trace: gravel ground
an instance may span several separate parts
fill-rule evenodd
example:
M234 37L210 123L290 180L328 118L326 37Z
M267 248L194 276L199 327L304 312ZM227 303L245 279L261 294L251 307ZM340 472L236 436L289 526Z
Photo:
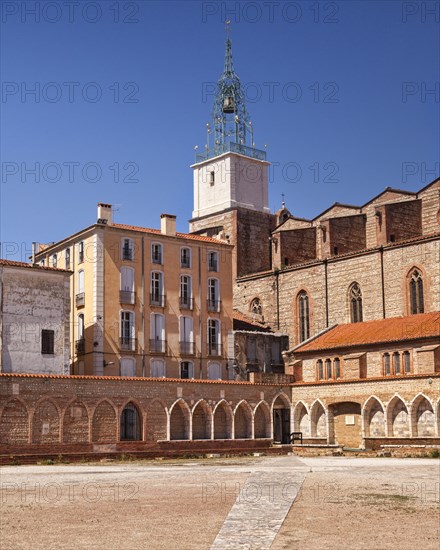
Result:
M440 461L433 459L391 459L367 458L351 459L343 457L323 458L302 459L311 469L305 480L298 498L293 505L270 550L346 550L409 549L440 550Z
M87 549L130 550L135 549L162 550L188 550L209 549L250 474L260 471L271 471L279 465L307 473L300 491L272 545L270 550L317 549L359 549L418 548L438 550L440 534L440 461L432 459L351 459L343 457L291 458L249 458L142 462L40 466L9 466L0 468L1 507L0 512L0 550L78 550Z

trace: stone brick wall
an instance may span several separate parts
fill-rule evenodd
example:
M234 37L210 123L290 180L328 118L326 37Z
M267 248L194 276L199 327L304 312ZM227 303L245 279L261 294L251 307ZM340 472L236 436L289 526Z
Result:
M433 237L421 242L389 245L383 249L384 293L385 305L382 301L382 287L381 250L373 250L342 257L335 257L328 260L327 264L321 261L312 262L306 265L294 266L271 274L255 275L238 279L234 293L234 307L247 314L251 301L258 296L262 302L264 319L273 328L289 335L290 348L299 343L297 300L298 293L302 290L308 291L310 307L310 330L313 335L326 328L328 315L328 326L350 322L349 288L353 282L357 282L362 290L363 321L382 319L384 306L386 317L409 315L409 296L408 275L414 267L419 268L424 276L425 311L440 311L440 271L438 267L440 255L440 237ZM327 269L328 313L326 309L326 271Z
M10 267L0 265L0 372L35 372L61 374L69 372L69 350L70 308L69 285L70 273L26 267ZM54 330L54 354L42 354L42 330Z
M387 242L399 241L419 236L422 234L422 219L421 214L422 204L421 199L392 204L385 205L387 237Z
M240 439L252 449L252 439L273 438L272 410L283 407L290 411L290 431L301 431L310 442L335 443L355 446L367 437L384 437L390 443L403 437L414 444L423 439L428 444L439 440L440 374L420 376L340 382L298 383L288 386L231 382L104 378L33 375L0 375L0 454L77 453L90 453L107 450L155 449L160 453L166 440L207 441L206 451L222 447L221 439ZM120 419L126 404L134 405L139 415L141 438L137 441L120 441Z
M366 215L356 215L354 216L338 217L329 220L329 237L330 255L335 255L348 253L366 249Z
M271 407L279 395L282 384L254 384L243 382L202 381L105 377L24 375L5 375L0 375L0 447L3 452L34 452L71 450L88 452L110 445L121 444L120 421L123 410L127 404L135 406L141 426L141 442L151 447L164 440L249 439L271 437ZM283 400L290 405L288 385L283 385L288 394L283 394Z
M274 234L272 247L273 253L273 267L276 269L293 264L299 264L317 258L316 231L315 227L300 229L290 230L286 231L284 230Z

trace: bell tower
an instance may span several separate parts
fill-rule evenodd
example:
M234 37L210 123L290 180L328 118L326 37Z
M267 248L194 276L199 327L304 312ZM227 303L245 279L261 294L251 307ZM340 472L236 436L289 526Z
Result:
M269 239L271 229L275 226L274 217L270 212L268 205L268 171L270 163L266 159L266 149L256 149L254 138L254 128L246 108L244 95L239 78L234 69L232 55L232 48L228 21L225 54L224 69L218 81L214 103L211 123L206 124L207 140L203 151L196 150L195 162L192 166L194 175L194 203L193 216L190 222L190 232L212 236L222 233L235 245L235 277L249 273L270 269Z

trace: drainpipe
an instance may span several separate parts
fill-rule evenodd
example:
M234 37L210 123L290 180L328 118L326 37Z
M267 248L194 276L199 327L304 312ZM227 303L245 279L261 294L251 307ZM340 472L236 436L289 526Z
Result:
M201 269L202 253L200 245L198 248L198 283L199 293L198 291L199 297L199 326L200 342L199 365L199 378L202 379L203 377L203 364L202 360L203 354L202 349L203 351L203 323L202 314L203 310L202 295L202 282Z
M142 333L143 337L142 358L142 377L145 377L145 344L146 340L145 329L145 256L144 241L144 237L142 237L141 242L141 290L142 294L141 307Z
M329 325L329 306L328 285L328 258L324 259L325 280L325 297L326 317L326 327L330 326Z
M0 268L0 372L4 371L3 370L3 360L2 362L3 356L3 268Z
M382 295L383 315L384 320L386 317L385 295L385 290L384 269L384 250L382 245L380 248L381 272Z
M277 305L276 303L277 313L277 330L281 329L280 328L280 317L279 298L279 271L277 270L275 271L276 279L276 299Z

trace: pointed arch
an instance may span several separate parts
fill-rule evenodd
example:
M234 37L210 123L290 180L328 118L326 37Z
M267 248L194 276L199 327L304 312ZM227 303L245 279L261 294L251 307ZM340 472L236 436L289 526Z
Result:
M363 407L362 413L364 433L365 437L385 437L386 433L385 412L385 407L380 399L373 395L368 398Z
M350 315L350 323L363 322L363 300L361 288L357 281L351 283L348 290L348 299Z
M280 408L284 407L287 408L291 408L291 402L289 398L285 393L285 392L282 391L277 393L272 401L271 406L272 411L276 407Z
M2 408L0 419L0 443L7 445L16 445L29 443L29 421L30 417L29 412L25 404L20 398L15 397L8 400Z
M306 340L310 337L310 301L309 296L306 290L302 289L297 293L296 300L297 318L298 330L298 334L299 342L302 342Z
M311 438L327 438L328 434L327 427L327 416L328 414L326 408L320 399L316 399L310 408L311 432Z
M98 443L113 443L117 441L118 426L117 424L118 412L114 404L108 399L106 398L99 401L94 408L92 418L92 441Z
M266 401L262 400L255 406L253 415L254 417L254 438L270 438L272 430L271 427L271 415L270 408Z
M409 314L417 314L425 312L425 276L421 267L413 266L408 272L407 276L408 296L408 310Z
M146 439L150 441L168 440L167 432L168 420L169 415L165 403L161 400L155 397L148 405L146 413Z
M435 436L435 410L433 404L429 398L422 393L419 393L412 401L410 405L410 420L412 437L426 437Z
M214 439L231 439L233 431L233 412L231 406L225 399L221 399L215 406L213 412L214 434Z
M303 438L309 438L311 434L310 417L309 410L307 406L302 400L296 403L293 413L293 431L298 432L302 432Z
M410 431L408 407L403 399L397 394L389 401L386 411L387 436L392 437L410 437Z
M204 399L200 399L192 408L192 439L211 439L212 416L212 412L211 408L208 404Z
M190 439L191 410L186 402L181 398L180 398L174 402L170 408L169 415L169 432L171 440L186 440Z
M252 438L252 410L247 401L241 400L236 406L234 410L234 439L247 439Z
M90 441L90 429L89 412L85 404L79 399L76 397L69 402L64 411L63 418L63 433L62 435L64 443L85 443Z
M32 417L32 442L37 444L60 443L60 409L57 403L49 397L43 397L36 403Z
M122 441L137 441L142 440L142 435L143 431L142 414L140 406L131 398L122 408L119 418L120 425L119 438Z

